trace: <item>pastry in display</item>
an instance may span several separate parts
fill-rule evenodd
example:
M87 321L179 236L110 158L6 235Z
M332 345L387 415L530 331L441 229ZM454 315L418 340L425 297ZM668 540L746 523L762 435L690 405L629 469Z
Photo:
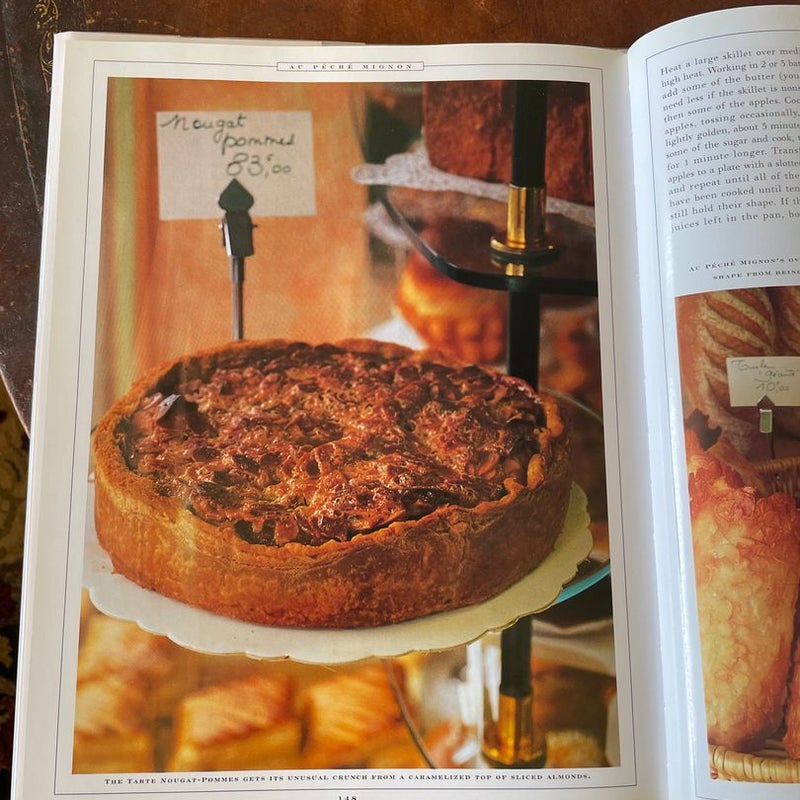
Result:
M322 769L340 766L356 766L376 757L378 751L385 752L414 743L401 714L384 668L377 663L315 683L303 692L299 705L306 727L304 767L311 769Z
M775 310L776 324L778 336L778 352L788 354L800 354L800 286L780 286L769 288L768 292Z
M541 316L540 347L540 386L556 390L587 406L598 413L602 411L602 385L598 303L596 299L580 300L557 296L544 299ZM590 446L582 449L587 454L594 453L597 448Z
M166 637L155 637L131 622L100 615L92 615L86 622L84 640L78 665L78 684L102 680L112 674L127 682L151 685L168 676L172 677L176 670L176 662L179 651Z
M435 354L368 340L316 345L279 340L262 342L236 342L177 360L142 376L100 421L94 438L96 531L116 570L137 583L171 598L242 620L275 625L342 628L381 625L466 606L490 598L533 570L551 551L564 522L571 484L567 430L557 402L517 379Z
M421 252L415 249L409 255L400 276L395 294L395 301L399 312L429 347L436 348L463 360L486 364L501 363L506 355L508 316L508 294L504 291L475 287L454 279L436 269ZM599 411L602 406L598 306L596 299L578 299L561 296L543 296L541 303L540 383L567 394ZM490 258L490 241L497 231L491 224L440 216L423 228L419 236L429 248L450 262L468 270L479 270Z
M88 606L88 629L80 647L74 730L73 773L102 773L170 771L219 771L239 769L301 769L312 763L330 766L426 766L406 727L383 665L374 662L338 668L206 654L182 649L163 637L143 631L133 622L109 618ZM395 664L395 680L403 686L405 667L399 662ZM169 705L162 701L167 695L173 699Z
M284 675L261 675L204 688L185 697L178 707L175 722L175 746L167 767L171 771L196 771L238 769L289 769L300 767L301 726L293 707L294 694L291 677Z
M800 608L795 612L795 639L793 647L793 654L791 672L784 716L784 733L782 739L782 743L789 757L800 760Z
M493 365L503 360L506 350L508 299L506 292L466 285L441 273L415 248L410 254L396 286L395 301L399 312L429 346L443 350L462 360ZM489 224L468 223L452 218L440 218L422 231L421 237L431 249L463 268L473 269L487 261L492 236L495 232Z
M781 355L800 355L800 287L793 286L770 287L769 292L775 311L778 334L778 350ZM796 614L795 627L795 640L792 664L792 672L785 712L783 744L790 757L800 759L800 614ZM785 432L795 437L800 437L800 410L794 407L780 407L775 409L776 424Z
M107 618L90 608L93 636L84 639L78 656L83 667L76 692L73 769L75 773L175 772L283 769L376 769L472 768L478 751L474 726L464 724L457 716L443 718L418 733L421 745L414 739L398 702L400 694L411 719L422 720L420 704L431 699L419 694L419 677L430 655L415 653L389 662L367 661L336 667L205 654L180 648L160 636L142 631L135 623ZM548 767L597 766L604 747L608 703L615 690L614 678L534 658L532 667L536 723L548 736ZM154 653L165 653L179 669L153 669ZM127 641L133 644L126 658L114 648ZM108 632L107 646L98 647L100 631ZM170 694L174 700L169 706L158 699Z
M687 470L690 475L705 467L723 472L727 480L734 484L752 488L757 497L766 497L773 492L754 462L745 456L722 434L719 428L713 429L709 427L707 418L695 410L685 422L686 435Z
M94 614L87 619L78 666L78 685L102 681L110 676L147 689L149 698L147 712L150 718L171 713L178 698L187 686L194 686L198 678L194 660L187 657L187 652L176 645L165 636L155 636L142 629L135 623L102 615Z
M88 773L152 772L155 768L154 755L154 735L145 713L147 698L146 687L129 682L117 676L111 676L106 679L80 684L77 689L74 722L73 747L73 773Z
M515 95L513 81L487 81L428 82L423 85L423 135L431 164L441 170L463 176L492 182L509 183L511 176L511 165ZM545 160L545 179L548 195L580 204L592 204L594 200L589 86L581 83L554 82L548 84L547 133Z
M74 732L73 771L79 773L152 771L154 767L155 720L161 714L169 711L169 698L173 699L179 685L175 665L179 649L165 638L147 633L133 623L85 611L85 629L78 661Z
M748 753L758 749L778 730L782 722L790 670L800 567L800 515L791 496L777 493L762 497L753 486L748 486L734 464L722 462L713 452L703 450L693 430L687 431L690 504L697 602L709 743Z

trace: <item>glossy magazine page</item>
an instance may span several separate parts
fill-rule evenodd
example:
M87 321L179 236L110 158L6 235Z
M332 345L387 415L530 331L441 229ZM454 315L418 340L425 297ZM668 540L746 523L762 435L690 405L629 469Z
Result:
M665 576L662 609L675 620L673 646L667 649L667 680L680 700L670 707L672 730L691 730L692 737L674 736L675 758L696 762L694 773L676 774L675 795L717 798L796 797L798 783L796 606L800 556L800 521L795 467L797 458L798 348L794 330L798 287L798 184L800 61L797 45L800 16L796 7L773 7L701 16L692 25L678 24L643 39L631 52L631 73L640 112L635 114L641 180L641 258L656 266L650 274L653 319L662 319L650 342L659 351L650 380L653 414L671 418L671 437L653 443L653 454L662 466L661 483L654 484L668 519L676 512L675 535L667 527L661 543Z
M373 48L67 35L58 38L50 155L31 478L15 797L97 796L348 797L535 790L542 796L653 797L661 784L658 643L642 417L633 401L641 378L624 54L575 48L516 46Z

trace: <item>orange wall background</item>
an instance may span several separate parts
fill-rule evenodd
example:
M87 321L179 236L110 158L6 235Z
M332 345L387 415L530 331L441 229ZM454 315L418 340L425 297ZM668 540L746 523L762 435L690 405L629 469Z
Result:
M316 216L253 218L255 255L246 259L244 313L246 339L282 337L321 341L361 335L390 313L386 281L370 264L363 216L367 203L366 190L350 178L352 168L363 161L358 138L357 122L364 102L364 87L345 84L262 83L113 78L109 86L107 138L97 335L95 411L100 414L146 368L176 356L229 340L232 335L229 265L217 220L158 220L156 111L311 110L316 181Z

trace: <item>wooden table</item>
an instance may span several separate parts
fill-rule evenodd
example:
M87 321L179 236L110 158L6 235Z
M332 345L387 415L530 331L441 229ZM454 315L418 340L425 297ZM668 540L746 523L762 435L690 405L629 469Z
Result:
M742 4L717 0L568 0L547 3L540 0L451 0L447 2L409 0L393 3L362 0L243 0L237 4L206 0L193 3L157 0L49 0L33 4L2 3L0 15L0 175L5 190L0 205L0 371L24 425L29 426L33 377L41 217L44 193L52 35L65 30L160 33L200 36L248 37L398 44L448 43L485 41L562 43L624 48L652 28L693 14Z

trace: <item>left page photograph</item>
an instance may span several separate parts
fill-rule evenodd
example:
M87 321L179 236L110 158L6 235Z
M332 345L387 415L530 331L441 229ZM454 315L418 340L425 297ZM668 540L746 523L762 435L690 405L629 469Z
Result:
M632 741L633 687L629 672L618 445L603 406L614 399L614 309L608 294L605 200L597 202L601 69L526 64L498 67L484 57L466 71L449 64L450 53L287 47L263 67L249 47L238 61L219 43L165 49L120 38L130 59L89 36L61 38L62 82L55 90L43 296L26 610L28 652L22 680L29 702L18 733L18 791L59 795L217 793L354 790L509 787L508 776L570 796L574 786L638 788ZM543 190L536 269L527 260L535 242L509 243L509 185L520 177ZM508 714L523 726L508 734Z

